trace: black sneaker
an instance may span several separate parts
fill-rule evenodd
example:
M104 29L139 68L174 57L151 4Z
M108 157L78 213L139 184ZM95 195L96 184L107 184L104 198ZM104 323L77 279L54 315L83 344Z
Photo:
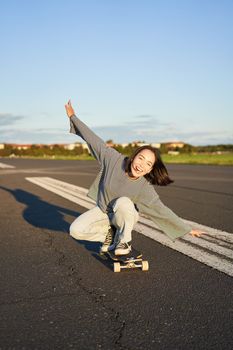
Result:
M101 248L100 247L100 252L103 253L107 252L108 251L110 246L113 244L116 231L116 230L114 226L110 226L110 227L107 234L106 235L105 240Z
M131 251L131 242L126 243L122 242L119 242L116 246L114 253L116 255L126 255L130 253Z

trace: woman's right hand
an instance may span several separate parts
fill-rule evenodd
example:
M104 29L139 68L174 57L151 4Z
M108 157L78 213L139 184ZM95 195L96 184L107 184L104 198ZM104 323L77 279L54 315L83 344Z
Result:
M71 103L70 99L67 104L65 106L66 111L67 115L69 118L74 115L75 115L75 112L71 104Z

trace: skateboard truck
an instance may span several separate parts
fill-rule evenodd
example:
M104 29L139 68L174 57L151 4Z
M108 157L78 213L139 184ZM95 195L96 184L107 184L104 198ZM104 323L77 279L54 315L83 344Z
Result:
M115 256L114 251L109 251L105 253L113 262L113 268L114 272L121 272L121 270L126 269L140 269L143 271L148 271L149 269L149 265L148 261L144 260L143 261L142 254L133 248L129 254L125 255L116 255Z

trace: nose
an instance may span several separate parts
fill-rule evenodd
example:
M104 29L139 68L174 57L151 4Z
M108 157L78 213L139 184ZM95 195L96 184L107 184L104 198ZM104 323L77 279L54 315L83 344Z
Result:
M144 171L146 164L144 160L143 160L141 160L139 164L139 165Z
M148 165L146 160L142 159L144 160L141 160L140 166L141 166L143 170L147 170L149 167L149 165Z

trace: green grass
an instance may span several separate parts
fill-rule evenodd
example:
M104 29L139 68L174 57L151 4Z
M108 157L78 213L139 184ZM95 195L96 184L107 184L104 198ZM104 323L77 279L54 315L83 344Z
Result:
M201 164L222 165L233 165L233 153L217 154L194 154L190 153L192 154L182 154L174 155L164 154L163 153L162 158L165 163L190 164Z
M180 154L176 155L162 154L162 158L165 163L185 164L189 164L224 165L228 165L232 166L233 164L233 151L232 153L216 154L210 154L212 153L206 154ZM24 158L49 159L72 160L91 160L95 159L92 156L84 154L85 155L73 156L64 156L60 155L39 157L27 156L21 157Z
M11 158L14 158L31 159L38 159L45 160L43 159L52 160L94 160L94 157L90 156L92 155L88 155L84 154L86 155L73 156L55 155L50 156L46 155L42 156L29 156L31 155L23 156L15 156ZM8 157L6 158L10 158L12 157Z
M49 159L66 160L95 160L93 159L95 158L90 155L89 155L83 154L85 155L73 156L60 156L56 155L51 157L45 157ZM43 159L45 159L44 157Z

